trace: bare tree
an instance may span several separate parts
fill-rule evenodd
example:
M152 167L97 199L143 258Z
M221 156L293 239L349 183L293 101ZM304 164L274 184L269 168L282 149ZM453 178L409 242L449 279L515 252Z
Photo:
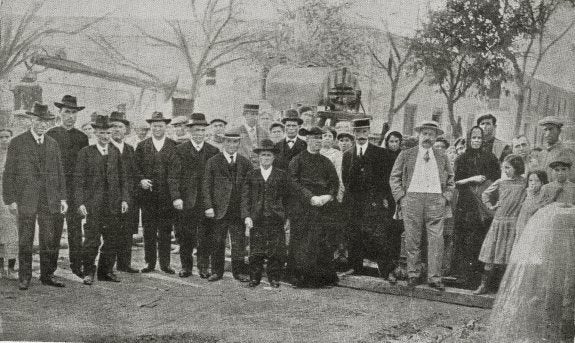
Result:
M241 2L237 0L207 0L202 2L191 0L191 20L166 20L165 23L169 29L168 37L151 33L142 28L138 27L143 36L149 39L153 45L171 49L183 59L192 81L188 88L193 100L198 96L202 79L210 70L219 68L241 60L245 58L241 51L241 47L257 42L258 38L245 26L240 18Z
M395 115L401 110L418 88L425 78L425 74L421 72L413 74L413 70L412 65L414 61L414 53L413 46L408 42L403 41L403 38L394 36L388 31L386 34L386 39L388 44L387 61L382 56L377 53L373 47L368 47L373 58L377 62L376 66L383 70L382 76L388 81L390 88L388 108L388 116L387 123L391 127ZM401 83L405 83L406 79L410 79L412 81L408 87L408 91L403 95L403 98L398 98Z

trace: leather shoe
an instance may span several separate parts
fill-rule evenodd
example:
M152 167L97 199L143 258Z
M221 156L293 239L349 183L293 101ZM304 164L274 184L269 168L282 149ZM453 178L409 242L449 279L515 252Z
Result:
M179 271L178 276L184 278L191 276L192 276L192 271L187 269L183 269Z
M149 265L139 271L142 273L149 273L154 271L155 269L155 267L149 266Z
M134 273L139 273L139 270L135 269L131 267L126 267L128 268L118 268L117 270L122 272L136 274Z
M250 280L248 276L241 274L233 274L234 279L235 279L241 282L249 282Z
M412 289L416 287L416 286L420 284L419 278L415 277L410 277L408 278L407 287Z
M436 282L429 282L428 285L430 287L436 289L440 291L445 291L445 287L443 283L444 282L438 281Z
M212 275L209 273L204 273L200 272L199 275L202 279L206 279L210 277Z
M222 276L221 276L217 274L212 274L207 280L210 282L218 281L222 279Z
M270 282L269 280L270 286L270 287L275 288L279 288L280 286L280 285L279 281L275 280L271 280Z
M79 277L79 278L83 278L84 277L81 266L79 267L73 266L75 267L71 267L71 269L72 273Z
M108 274L98 275L98 280L103 281L116 282L120 282L120 280L115 274L111 273L106 273Z
M86 275L83 280L83 283L86 285L92 285L94 280L94 279L93 275Z
M27 290L29 287L29 281L20 281L19 284L19 290Z
M397 279L393 273L391 273L389 274L387 279L390 284L395 285L397 283Z
M248 282L250 283L247 285L251 288L257 287L260 283L261 282L256 280L252 280Z
M175 274L175 270L169 267L162 267L161 270L162 271L168 274Z
M62 288L63 287L65 287L64 283L63 283L59 281L55 280L54 276L51 275L46 277L41 278L41 283L44 285Z

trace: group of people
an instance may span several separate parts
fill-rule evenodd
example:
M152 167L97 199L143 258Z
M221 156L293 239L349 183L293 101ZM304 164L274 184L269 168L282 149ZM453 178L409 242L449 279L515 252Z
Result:
M490 114L481 116L466 137L451 145L437 121L424 121L415 128L416 137L405 137L397 131L387 131L380 146L371 142L371 120L359 117L347 124L321 128L303 120L309 111L287 110L282 119L265 127L261 126L259 105L244 104L242 125L228 129L225 119L215 118L208 123L204 114L197 113L169 118L157 111L147 117L148 128L136 127L134 136L127 136L132 125L121 112L95 116L91 121L92 139L75 127L78 112L84 109L73 96L67 95L53 105L58 107L61 124L54 127L55 118L46 105L36 103L30 112L30 128L13 138L11 129L0 129L0 142L5 160L2 184L3 201L0 243L9 268L6 273L14 277L17 252L19 289L28 289L32 274L32 250L36 221L39 227L41 283L62 288L63 282L54 276L63 226L67 226L70 268L87 286L99 281L121 282L115 271L130 273L149 273L158 268L165 273L176 274L171 265L171 234L175 231L182 268L176 272L182 278L192 276L195 264L200 277L214 283L223 277L228 234L231 250L232 277L253 287L260 284L267 259L266 274L272 287L279 287L281 279L300 287L322 287L337 284L339 274L364 274L364 258L377 262L379 275L394 284L397 280L402 241L404 235L408 287L414 287L426 279L429 286L443 291L445 275L464 281L475 273L482 274L476 294L488 293L494 269L505 265L529 218L540 208L554 202L575 204L572 165L575 153L558 140L563 121L555 116L541 120L546 145L538 151L531 149L525 136L516 137L510 145L495 138L496 118ZM138 231L140 216L143 228L145 267L139 270L131 266L132 235Z

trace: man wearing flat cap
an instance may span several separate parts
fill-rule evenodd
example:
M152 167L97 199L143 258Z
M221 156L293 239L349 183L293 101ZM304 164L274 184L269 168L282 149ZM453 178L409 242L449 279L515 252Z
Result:
M225 257L225 242L229 231L231 241L232 273L235 279L245 283L249 281L247 266L245 262L245 239L241 213L241 197L242 187L249 172L253 169L250 161L245 157L239 154L238 149L240 145L241 136L238 130L228 130L224 136L224 150L208 160L204 176L202 193L206 218L214 218L214 243L212 255L212 270L208 281L218 281L223 277Z
M257 154L253 153L253 149L259 145L263 139L269 139L269 134L267 128L264 128L258 124L259 116L259 105L255 104L245 104L243 108L244 124L239 127L239 132L241 137L240 146L238 152L241 155L249 159L254 167L258 167L258 159Z
M393 196L397 204L396 209L396 215L404 220L407 259L408 287L414 287L420 282L421 274L421 244L424 229L427 233L428 243L427 252L428 256L427 260L428 264L427 279L429 286L441 290L445 290L441 276L441 269L444 245L443 230L443 224L448 204L451 200L454 188L454 174L447 155L433 147L436 138L443 133L436 121L425 121L414 129L418 134L418 146L402 151L399 155L393 167L390 179L390 185Z
M213 227L211 220L205 217L204 212L205 208L202 193L202 184L206 165L208 160L219 153L219 149L205 142L207 122L203 113L193 113L186 126L190 139L176 147L176 156L175 163L170 169L170 178L176 180L176 187L173 192L175 199L173 204L177 214L176 232L180 246L180 257L182 269L179 273L179 277L188 277L192 275L193 265L193 250L197 243L197 263L201 278L209 277L208 269L212 235L210 231Z
M171 233L175 215L173 204L175 199L173 192L176 187L176 180L169 177L169 172L176 156L176 142L166 136L166 127L172 121L161 112L153 112L151 118L146 120L151 128L152 135L138 144L135 154L139 176L140 198L140 203L142 207L142 222L144 229L144 247L146 267L141 270L142 273L148 273L155 270L158 257L160 268L164 272L170 274L176 274L170 266Z
M210 131L209 138L205 141L213 146L219 149L221 152L223 149L224 136L226 129L228 123L222 119L217 118L210 121L209 127Z
M332 223L336 207L334 206L339 188L339 178L333 163L326 157L319 153L322 145L323 130L318 127L312 127L310 130L302 129L299 133L307 137L307 149L293 158L289 164L290 184L290 189L292 196L296 201L291 209L291 221L289 251L291 256L288 262L288 271L293 282L296 287L320 287L334 285L338 281L333 260L333 251L329 240L332 236Z
M119 282L119 278L113 272L114 263L117 256L120 242L120 216L128 212L129 192L130 186L127 177L127 173L121 160L120 152L111 142L111 125L107 116L98 116L92 125L97 139L97 144L82 148L78 154L75 176L75 202L78 206L78 211L82 217L86 217L85 238L83 248L83 262L84 284L92 285L96 271L95 263L99 248L101 253L98 259L97 273L98 280L102 281Z
M575 151L564 144L560 139L560 135L565 122L563 118L556 116L546 116L538 122L539 126L542 127L543 135L543 143L541 147L542 149L538 157L538 165L545 169L549 177L549 181L554 181L553 171L549 166L552 161L556 159L559 155L566 156L574 163L575 161ZM569 170L568 178L571 182L575 182L575 173L573 169Z
M67 202L66 181L59 147L57 142L45 133L53 124L55 116L49 113L47 105L35 103L32 112L26 112L32 119L31 129L12 139L8 148L3 177L3 200L9 207L10 212L17 216L19 250L18 254L19 266L19 290L28 290L32 275L32 258L36 221L38 221L39 231L40 257L40 279L42 284L57 287L64 287L63 283L54 278L54 273L57 268L57 264L61 234L61 228L56 227L56 217L65 214L68 208Z
M74 174L78 153L83 148L89 145L88 136L81 131L75 128L78 112L84 109L84 106L78 106L76 97L69 95L65 95L60 102L53 103L59 110L62 122L60 126L50 129L46 134L55 139L59 146L63 163L64 172L66 176L67 196L70 208L76 209L77 205L74 202ZM82 279L83 276L81 272L82 264L81 260L82 234L82 219L76 210L71 210L63 216L58 216L56 220L56 227L62 230L64 223L64 218L66 221L69 251L70 266L73 273Z
M369 143L370 119L356 119L351 122L356 143L354 147L344 153L342 165L342 177L345 189L344 204L350 218L348 229L349 264L355 274L362 274L364 256L377 262L381 277L395 278L390 273L395 269L394 260L398 260L400 256L389 256L388 252L398 249L388 249L387 244L395 244L400 245L401 233L387 231L392 229L390 225L386 225L386 218L392 217L386 212L390 209L389 202L393 201L388 180L393 166L393 162L384 149Z

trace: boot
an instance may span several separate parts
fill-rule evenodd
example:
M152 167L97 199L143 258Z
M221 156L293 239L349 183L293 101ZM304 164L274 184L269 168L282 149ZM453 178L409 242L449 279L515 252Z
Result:
M492 272L492 270L488 271L484 271L481 277L481 283L479 287L474 291L473 292L474 295L480 295L487 294L489 290L489 283L491 278Z

